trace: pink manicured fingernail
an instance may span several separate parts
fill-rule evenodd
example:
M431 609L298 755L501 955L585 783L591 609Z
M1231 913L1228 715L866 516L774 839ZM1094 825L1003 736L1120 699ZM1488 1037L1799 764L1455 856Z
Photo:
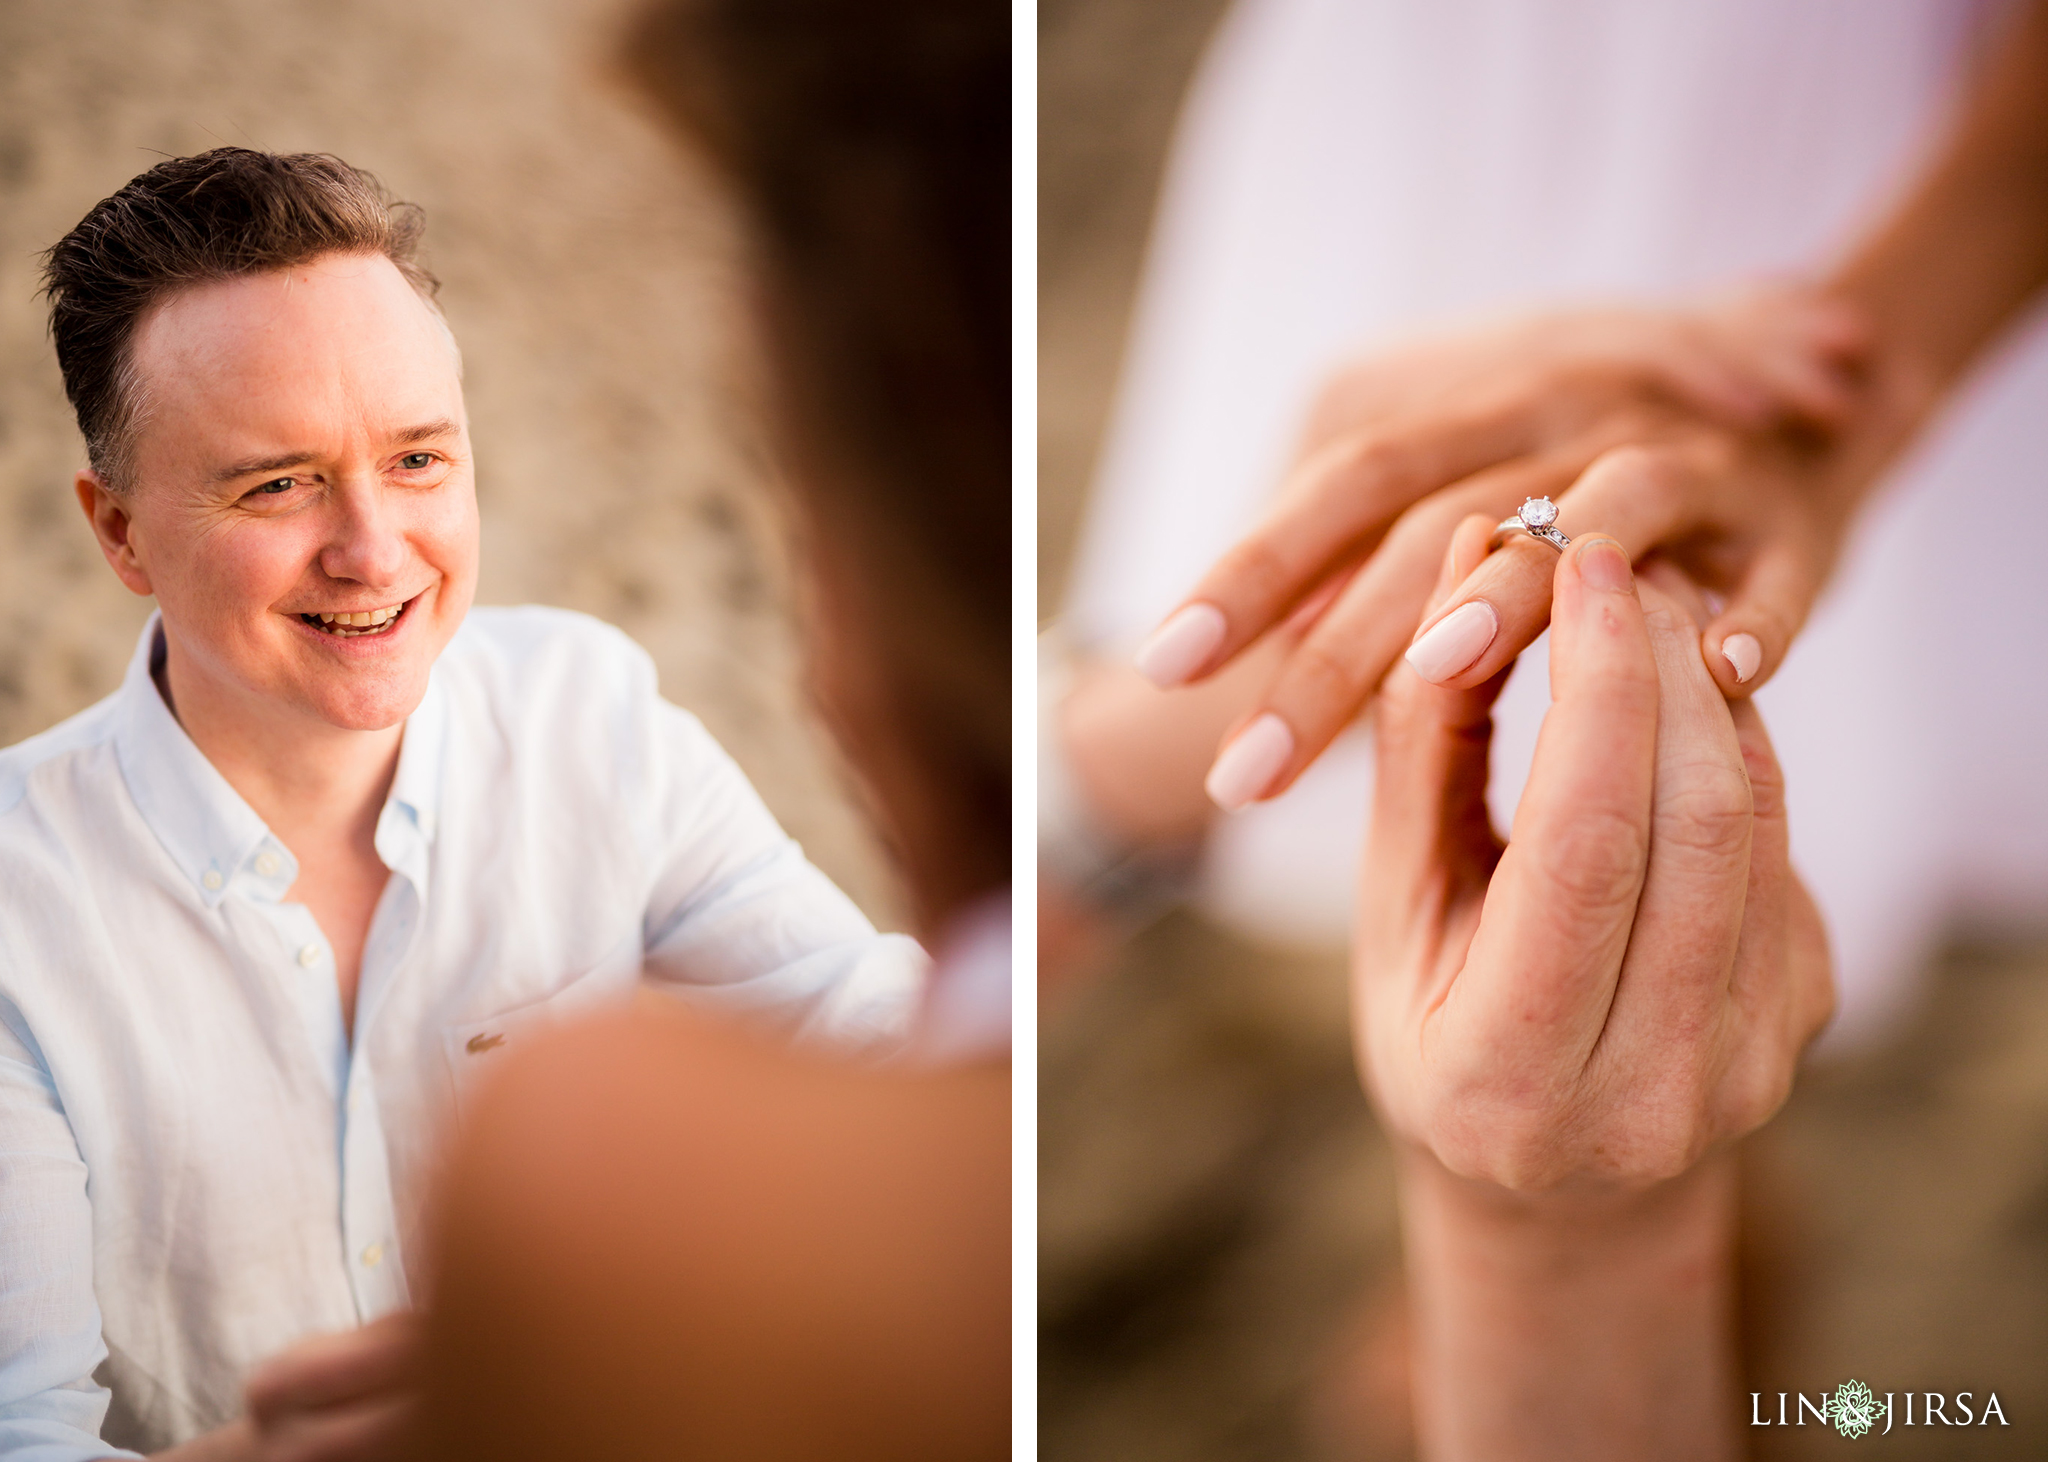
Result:
M1135 662L1139 670L1161 688L1171 688L1182 684L1211 658L1227 633L1227 624L1221 611L1211 604L1199 602L1186 605L1161 624L1136 652Z
M1733 671L1738 683L1746 683L1755 675L1761 664L1762 650L1758 638L1746 633L1728 635L1722 642L1720 652Z
M1469 668L1495 639L1499 625L1498 617L1489 603L1476 599L1468 602L1440 620L1410 646L1406 653L1407 661L1423 679L1432 683L1441 683Z
M1295 742L1291 730L1281 718L1269 711L1256 718L1226 746L1211 768L1204 785L1210 798L1225 811L1236 811L1257 799L1274 781L1292 758Z

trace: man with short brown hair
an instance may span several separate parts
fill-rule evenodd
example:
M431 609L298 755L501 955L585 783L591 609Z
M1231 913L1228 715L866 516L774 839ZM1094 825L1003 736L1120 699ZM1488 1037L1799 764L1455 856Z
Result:
M894 1039L906 1025L923 958L909 939L880 935L786 837L697 720L660 699L648 657L609 626L559 610L473 610L478 522L459 359L416 255L420 217L339 159L223 149L158 165L100 204L46 258L56 349L91 457L75 488L113 571L159 603L117 694L0 758L0 1452L83 1462L123 1445L193 1458L252 1456L253 1423L237 1419L246 1369L311 1331L348 1329L404 1309L433 1140L475 1076L560 1012L623 995L645 974L704 1004L765 1015L801 1035L858 1043Z

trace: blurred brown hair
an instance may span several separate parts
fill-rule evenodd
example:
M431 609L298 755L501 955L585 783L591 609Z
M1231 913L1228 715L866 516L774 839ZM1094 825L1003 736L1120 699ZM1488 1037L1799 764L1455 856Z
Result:
M956 800L963 866L952 873L964 893L1007 882L1010 738L1010 8L987 0L686 0L656 7L633 31L627 56L635 74L713 158L736 192L755 243L767 340L799 497L811 531L830 540L860 574L904 748Z
M144 315L166 296L193 285L286 268L333 253L381 255L392 262L424 298L431 300L439 284L416 260L425 225L418 207L394 200L373 176L326 154L272 154L234 146L160 162L93 207L77 225L42 256L44 287L60 370L95 472L114 491L129 488L128 445L144 406L130 368L132 336Z

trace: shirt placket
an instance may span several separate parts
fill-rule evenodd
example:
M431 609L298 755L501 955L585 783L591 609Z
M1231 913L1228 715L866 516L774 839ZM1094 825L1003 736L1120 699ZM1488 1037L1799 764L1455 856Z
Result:
M415 813L394 801L385 804L375 836L376 851L391 873L368 930L357 987L355 1039L349 1053L342 1128L344 1238L350 1257L350 1275L360 1314L367 1321L411 1302L401 1249L389 1160L368 1035L382 1002L412 946L420 924L427 879L425 838Z
M276 928L289 960L285 976L336 1108L339 1160L340 1238L349 1287L363 1323L409 1304L409 1288L399 1241L389 1159L373 1065L364 1055L361 1037L373 1001L407 951L418 922L419 897L414 877L396 867L379 903L364 949L358 983L357 1038L352 1044L343 1021L335 959L328 939L306 906L283 900L297 875L296 861L276 839L267 839L243 866L247 892Z

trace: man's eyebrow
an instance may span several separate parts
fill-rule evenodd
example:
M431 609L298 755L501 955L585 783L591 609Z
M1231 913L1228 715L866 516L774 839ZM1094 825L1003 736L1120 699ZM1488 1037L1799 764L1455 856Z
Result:
M259 473L280 472L315 460L315 453L300 451L242 461L225 467L212 474L214 481L224 483ZM403 428L393 433L388 440L390 446L404 446L453 434L460 429L452 419L442 418L436 420Z
M392 445L408 445L456 433L459 426L451 419L443 418L426 423L402 429L392 435L391 440Z
M252 474L275 472L298 466L313 460L313 454L301 451L263 458L247 460L221 468L213 474L213 481L220 483L229 482Z

